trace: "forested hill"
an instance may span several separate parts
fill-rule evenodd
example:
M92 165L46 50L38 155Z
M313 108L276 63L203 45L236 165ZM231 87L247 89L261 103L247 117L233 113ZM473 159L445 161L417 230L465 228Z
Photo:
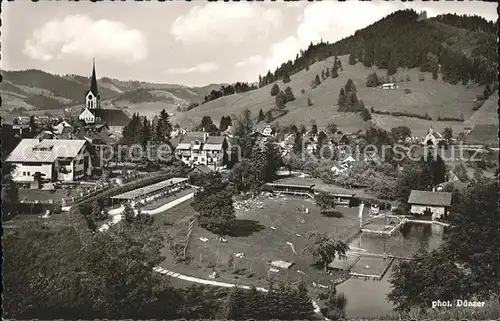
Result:
M388 70L389 75L393 74L398 67L406 67L411 68L420 67L422 71L440 72L443 76L443 80L453 84L461 82L465 83L471 80L481 84L494 82L496 75L496 67L498 63L498 57L496 39L496 24L476 16L461 16L449 14L429 19L421 19L418 13L413 10L403 10L394 13L363 29L359 30L353 35L332 44L323 42L310 46L304 51L298 53L295 60L286 62L273 73L269 71L265 76L259 76L259 85L263 86L282 78L286 74L292 74L306 68L317 61L322 61L333 55L352 55L353 60L362 62L366 66L375 66Z

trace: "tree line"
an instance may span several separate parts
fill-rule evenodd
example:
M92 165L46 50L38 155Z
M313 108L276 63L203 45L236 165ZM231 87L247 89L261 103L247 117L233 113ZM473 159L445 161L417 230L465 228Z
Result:
M224 85L218 90L213 90L207 95L203 99L202 104L222 97L238 93L242 93L257 89L258 87L253 84L249 84L246 82L237 82L234 84Z
M322 41L317 44L310 44L306 50L301 50L294 60L290 60L284 63L273 72L269 71L265 76L259 76L259 86L263 86L304 69L308 69L309 65L335 55L350 55L350 64L361 62L368 67L375 66L388 70L388 75L394 74L399 67L414 68L419 67L437 74L437 64L441 64L441 71L444 80L451 83L466 82L470 80L483 84L495 81L497 56L496 49L496 39L491 30L497 29L489 23L480 22L474 17L450 15L453 19L444 16L440 18L417 21L418 14L413 10L403 10L394 13L344 39L332 44ZM467 29L484 30L475 34L475 41L463 44L454 42L459 40L450 40L450 33L440 25L440 20L448 24L458 24ZM460 51L465 45L473 48L471 55L466 55ZM447 40L452 42L448 45L443 45Z

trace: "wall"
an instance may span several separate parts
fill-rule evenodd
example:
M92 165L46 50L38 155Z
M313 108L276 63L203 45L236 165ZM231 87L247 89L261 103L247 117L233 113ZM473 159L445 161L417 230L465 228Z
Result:
M444 216L445 212L445 208L442 206L434 206L418 205L412 204L410 212L414 214L418 214L422 215L424 211L428 208L430 209L432 213L436 215L437 218Z
M35 172L39 172L46 175L43 178L52 180L52 164L32 165L19 163L15 163L17 175L13 174L13 181L34 181L34 177L32 176ZM22 173L24 172L28 172L31 174L23 177Z

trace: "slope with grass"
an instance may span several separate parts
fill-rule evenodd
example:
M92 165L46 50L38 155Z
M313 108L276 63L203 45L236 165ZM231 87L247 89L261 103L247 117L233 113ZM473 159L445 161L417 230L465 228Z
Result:
M383 90L366 87L366 78L372 71L385 76L387 71L374 67L368 68L359 63L355 65L348 65L348 56L340 56L344 71L339 71L339 77L325 79L317 88L311 89L311 81L325 69L333 67L333 57L312 64L307 71L302 70L291 76L291 82L284 84L281 80L276 82L282 91L287 86L291 87L297 100L286 103L287 114L277 120L281 125L294 123L303 123L307 125L314 119L320 128L331 122L336 123L341 131L352 132L365 128L368 124L360 119L359 114L339 112L337 104L338 94L350 77L356 86L358 99L363 100L368 108L372 107L376 110L396 111L423 114L428 113L434 120L438 117L459 117L463 114L465 119L471 115L474 99L478 93L483 92L481 87L468 88L461 85L453 85L437 80L433 80L431 73L423 73L416 69L400 68L394 78L400 88L393 90ZM253 91L222 97L202 105L194 109L174 117L174 121L184 126L197 125L203 116L210 115L216 123L222 116L234 114L238 115L247 108L256 116L261 108L265 112L275 108L275 98L269 94L273 83ZM461 122L447 122L425 121L415 118L380 115L371 115L376 119L375 123L388 130L403 123L418 133L424 133L432 123L438 127L453 126L458 126ZM312 100L313 106L307 106L308 97ZM405 89L411 89L411 94L405 94ZM419 81L420 74L424 77L425 81ZM408 74L410 82L405 81Z

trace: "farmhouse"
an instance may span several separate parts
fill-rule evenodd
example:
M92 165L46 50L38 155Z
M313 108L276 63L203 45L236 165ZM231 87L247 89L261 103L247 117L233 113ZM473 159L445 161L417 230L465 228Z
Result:
M447 214L447 210L451 205L452 193L448 192L432 192L426 191L412 190L407 203L411 205L410 213L415 214L423 215L427 214L431 214L433 219L437 218L441 218Z
M91 174L92 170L91 157L86 140L73 140L51 139L46 140L38 139L23 139L7 158L6 162L15 165L15 170L13 176L13 180L19 182L27 182L34 181L34 174L38 172L42 174L43 178L52 181L72 181L80 179Z
M176 153L184 163L190 166L205 165L215 170L223 166L226 159L226 155L228 146L226 138L223 136L208 136L208 133L204 132L188 132L180 141L176 148Z
M396 87L395 83L384 83L386 84L382 84L381 87L383 89L395 89Z
M257 136L268 137L272 135L273 131L272 127L268 124L263 122L259 122L255 127L252 134L251 135Z
M79 120L83 121L87 124L91 124L106 123L109 127L110 131L116 135L120 137L124 126L125 126L129 123L130 119L123 110L117 109L102 109L100 106L100 96L98 92L97 82L95 70L95 63L94 63L91 80L90 88L87 92L85 98L85 108L79 116Z

